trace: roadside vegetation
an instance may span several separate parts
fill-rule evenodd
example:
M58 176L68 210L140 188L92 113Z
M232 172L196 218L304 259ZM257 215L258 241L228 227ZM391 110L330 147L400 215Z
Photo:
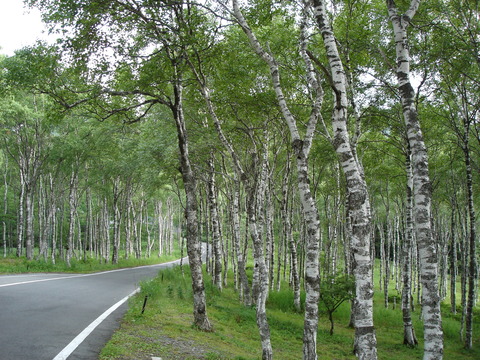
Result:
M167 360L217 359L248 360L261 359L262 350L256 324L255 307L244 307L238 299L231 274L228 279L228 285L221 291L212 284L210 276L205 273L208 314L214 326L214 332L201 332L192 325L192 293L188 268L175 267L161 272L157 278L142 284L142 291L130 300L130 307L119 328L100 354L99 360L151 359L152 355ZM423 354L423 328L420 317L420 306L412 314L419 345L413 349L403 345L403 328L400 295L397 296L396 306L394 310L394 297L390 297L389 309L384 308L383 292L376 291L374 301L374 316L378 347L378 358L392 360L421 359ZM293 303L293 293L284 282L281 292L271 291L267 303L267 313L270 326L274 358L285 360L302 358L303 314L296 312ZM345 301L333 314L335 321L335 332L331 336L327 310L320 304L321 311L318 335L318 354L324 359L355 359L353 352L354 329L349 327L350 305ZM461 311L454 315L450 313L449 306L445 305L442 310L445 339L445 359L480 359L480 338L475 337L473 350L465 350L459 336ZM474 334L479 334L480 324L475 322ZM475 317L480 314L477 307ZM391 295L396 291L392 287Z
M84 259L78 258L73 258L70 262L70 267L67 262L61 259L57 259L56 263L40 259L29 260L25 257L18 257L13 254L9 256L0 259L0 274L36 273L42 272L47 273L84 273L106 271L115 269L149 265L164 263L170 261L175 260L180 258L180 250L176 250L170 255L163 255L160 257L154 256L147 258L143 257L138 259L134 257L125 259L124 255L119 259L117 264L106 262L101 259L89 258Z

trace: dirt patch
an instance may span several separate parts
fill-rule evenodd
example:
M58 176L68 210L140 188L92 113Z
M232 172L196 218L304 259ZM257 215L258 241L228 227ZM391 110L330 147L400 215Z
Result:
M144 346L138 347L137 352L133 357L126 358L124 357L119 358L118 360L150 360L155 357L164 360L195 360L193 359L203 360L207 359L208 354L216 353L213 350L188 339L180 338L174 338L164 335L156 334L153 336L143 336L131 333L130 335L140 339Z
M205 359L206 354L211 353L211 350L197 344L191 340L179 338L175 339L167 336L162 336L161 338L157 339L168 351L160 356L164 360L173 360L196 359Z

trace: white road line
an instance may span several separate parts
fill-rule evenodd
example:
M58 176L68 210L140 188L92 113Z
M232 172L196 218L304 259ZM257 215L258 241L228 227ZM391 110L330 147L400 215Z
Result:
M83 275L71 275L73 276L68 276L53 278L43 279L35 280L31 280L20 282L5 284L0 285L0 288L3 287L13 286L27 284L41 282L52 281L57 280L68 279L73 278L80 277Z
M52 360L63 360L67 359L76 348L93 332L95 328L99 325L113 312L124 303L132 296L139 292L140 288L137 289L122 299L112 306L102 314L95 320L76 337Z
M179 262L179 260L175 260L166 263L151 265L142 266L133 268L125 268L107 271L87 274L84 274L68 276L52 278L35 280L31 280L13 283L5 284L0 285L0 288L4 287L20 285L41 282L45 282L50 281L67 279L83 277L94 276L117 272L131 270L141 268L152 267L173 264L171 263ZM186 261L187 257L183 259Z

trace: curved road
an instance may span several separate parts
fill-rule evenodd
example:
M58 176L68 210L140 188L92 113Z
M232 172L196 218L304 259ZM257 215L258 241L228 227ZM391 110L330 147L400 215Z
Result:
M92 360L98 358L98 354L117 326L127 307L127 299L137 291L140 281L153 277L162 269L180 263L176 261L170 263L126 269L122 269L92 274L32 274L0 276L0 360L60 360L65 359Z

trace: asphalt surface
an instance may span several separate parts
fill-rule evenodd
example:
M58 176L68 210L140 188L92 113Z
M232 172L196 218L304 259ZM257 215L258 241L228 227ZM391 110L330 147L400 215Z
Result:
M118 326L120 320L127 309L127 300L108 316L82 341L76 337L87 328L107 311L137 290L140 282L153 277L163 268L173 266L179 262L172 263L129 269L124 269L92 274L33 274L0 276L0 360L44 360L61 359L92 360L97 359L99 352ZM69 355L65 355L64 349L76 338L82 343Z

